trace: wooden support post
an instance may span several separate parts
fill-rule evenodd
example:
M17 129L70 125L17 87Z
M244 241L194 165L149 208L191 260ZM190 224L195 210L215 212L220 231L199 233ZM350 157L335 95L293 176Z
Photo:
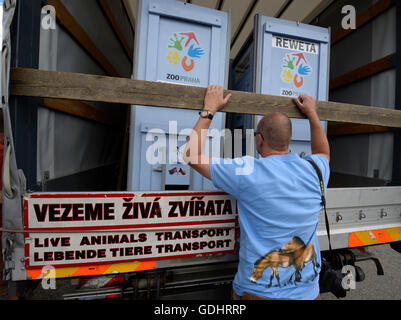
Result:
M108 0L98 0L98 1L109 21L111 26L114 31L124 50L131 63L133 62L133 48L130 47L122 32L118 23L114 16L112 11L107 1Z
M369 125L357 124L352 124L348 123L346 124L341 124L329 125L328 127L328 131L327 135L330 137L337 136L351 135L376 133L389 132L389 128L388 127L380 126Z
M67 100L63 99L59 99L45 98L43 106L47 108L75 116L84 119L92 121L103 124L114 126L122 125L119 120L94 107L80 101Z
M367 78L395 67L395 65L393 62L395 59L395 54L392 54L385 57L349 72L330 81L330 90L334 90L366 78Z
M136 80L92 75L29 69L11 69L11 94L15 95L88 101L98 101L112 103L184 109L201 110L203 107L206 88ZM321 120L340 122L366 124L394 127L401 127L401 111L388 109L323 101L318 101L318 113ZM225 91L233 94L229 103L222 112L258 115L266 115L276 112L280 112L292 118L306 118L294 104L291 98L235 91Z

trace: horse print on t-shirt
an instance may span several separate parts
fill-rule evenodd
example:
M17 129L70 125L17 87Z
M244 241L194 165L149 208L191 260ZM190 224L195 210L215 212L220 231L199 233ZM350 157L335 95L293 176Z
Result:
M314 246L313 242L307 246L305 244L299 237L295 237L280 250L272 251L260 258L255 262L253 271L250 280L255 283L260 279L261 279L265 270L270 267L271 271L270 282L267 286L267 288L271 288L274 276L278 282L278 284L281 288L279 272L279 268L290 268L292 265L295 269L295 272L291 276L287 284L294 284L302 282L302 271L306 263L312 262L313 266L314 274L312 281L319 275L317 269L320 268ZM294 274L296 279L293 280Z

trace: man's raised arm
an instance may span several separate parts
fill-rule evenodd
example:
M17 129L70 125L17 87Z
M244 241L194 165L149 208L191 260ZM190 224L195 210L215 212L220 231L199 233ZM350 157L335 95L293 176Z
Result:
M316 100L310 96L303 95L298 98L293 99L294 102L303 113L307 116L310 122L311 134L311 138L312 154L325 156L330 163L330 148L328 140L325 132L322 126L319 118L317 112Z
M210 180L211 180L210 169L210 156L203 154L207 133L212 121L214 115L222 109L228 102L231 96L231 93L224 98L224 87L216 85L213 85L208 87L205 98L204 105L204 109L189 138L184 154L184 161L203 176Z

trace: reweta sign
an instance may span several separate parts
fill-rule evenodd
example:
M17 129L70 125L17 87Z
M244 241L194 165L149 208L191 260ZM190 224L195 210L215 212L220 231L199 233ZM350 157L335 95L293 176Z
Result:
M294 50L302 52L314 54L318 54L319 52L319 44L304 41L293 39L283 38L285 37L274 36L272 45L276 48L287 49Z
M26 265L28 269L46 265L61 266L169 259L235 252L236 246L237 209L236 200L221 192L188 193L165 193L121 193L61 194L37 194L29 195L24 198L24 225L26 233Z

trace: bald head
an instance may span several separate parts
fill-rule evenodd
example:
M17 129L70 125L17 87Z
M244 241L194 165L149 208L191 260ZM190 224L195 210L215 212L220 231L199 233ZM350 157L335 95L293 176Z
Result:
M292 135L292 124L290 119L286 116L280 113L275 113L265 117L259 122L258 127L258 131L263 135L264 141L271 149L278 151L284 151L288 150L289 145L291 141Z

